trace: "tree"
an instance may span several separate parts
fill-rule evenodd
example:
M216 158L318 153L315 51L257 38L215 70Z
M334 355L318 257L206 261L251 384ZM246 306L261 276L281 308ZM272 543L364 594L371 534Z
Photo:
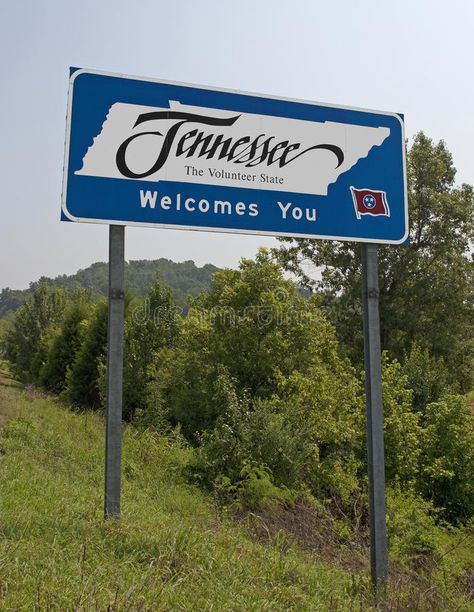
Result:
M427 349L421 349L418 345L413 344L411 350L406 356L403 366L403 373L407 379L407 384L408 388L413 390L413 409L417 412L423 413L425 407L430 403L436 402L445 395L453 392L453 388L448 382L450 377L448 369L442 358L437 359L430 356Z
M382 362L382 375L383 397L385 459L385 477L388 485L399 484L405 488L414 485L418 476L421 445L423 434L420 424L420 414L412 410L413 392L408 388L408 381L398 361L389 362L385 353ZM364 458L366 454L366 444L364 444Z
M71 303L67 309L65 314L63 323L52 341L44 364L40 372L40 381L48 390L59 393L64 390L66 383L66 375L69 368L74 360L81 343L82 323L87 317L91 306L90 299L90 294L86 291L82 289L75 291L71 297Z
M146 386L150 376L149 371L150 366L155 356L161 349L172 345L176 336L178 327L178 313L170 288L164 286L158 280L149 289L145 300L136 308L132 308L126 322L124 350L124 418L128 420L132 417L137 409L144 409L146 402Z
M392 358L403 359L414 342L436 359L442 358L448 365L452 379L457 380L464 391L473 384L474 334L474 261L470 252L473 236L474 194L470 185L454 186L455 172L451 156L443 141L436 143L420 132L415 137L408 155L408 190L410 219L409 246L383 246L379 248L380 303L382 344ZM321 307L332 322L354 363L361 364L362 346L360 283L360 248L357 244L325 241L283 239L284 245L275 253L287 269L297 274L302 281L316 289L321 294ZM315 282L304 272L307 262L321 270L321 279Z
M103 300L96 304L90 319L81 322L81 342L74 359L66 374L66 395L71 404L91 409L99 407L101 403L99 381L99 366L105 359L107 344L108 303Z
M7 331L4 346L5 357L12 363L14 373L20 379L27 382L37 382L42 365L47 353L48 335L55 326L59 325L64 315L64 309L67 302L67 295L63 289L53 289L42 283L19 309L16 313L12 323Z
M474 515L474 418L470 408L466 404L464 397L451 395L438 402L430 404L426 407L424 418L425 425L423 451L421 458L421 472L418 485L420 492L437 506L444 508L446 518L454 522L468 520Z
M186 435L192 438L197 432L212 429L218 416L226 410L228 393L222 393L222 380L231 381L237 397L266 400L274 397L284 381L296 373L312 372L317 377L317 366L334 372L345 371L352 375L350 366L346 363L342 364L338 352L338 344L332 327L319 311L315 299L302 299L293 283L284 279L281 270L265 251L261 251L255 261L243 260L239 270L226 270L216 274L210 291L193 300L188 316L184 321L174 348L159 355L158 365L150 386L152 403L168 407L172 422L181 424ZM330 381L334 389L339 388L333 375Z
M9 288L3 288L0 293L0 318L3 318L13 313L24 303L25 299L24 291L18 290L12 290Z

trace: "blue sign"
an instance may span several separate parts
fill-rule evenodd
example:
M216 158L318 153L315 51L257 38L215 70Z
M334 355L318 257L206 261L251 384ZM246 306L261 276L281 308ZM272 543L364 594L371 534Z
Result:
M147 226L266 235L318 238L397 244L405 242L408 232L404 133L403 118L398 114L282 99L196 86L115 75L89 70L75 70L71 74L68 113L62 208L62 219L70 221Z

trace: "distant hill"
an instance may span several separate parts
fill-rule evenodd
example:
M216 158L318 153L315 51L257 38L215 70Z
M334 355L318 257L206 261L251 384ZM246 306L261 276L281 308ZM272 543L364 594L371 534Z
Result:
M126 289L136 296L143 296L149 287L157 278L171 288L179 306L186 308L188 295L195 296L210 287L211 280L215 272L219 271L219 267L209 264L199 267L191 260L180 263L176 263L170 260L162 258L157 260L133 260L125 263L125 277ZM46 283L51 286L72 289L79 287L86 287L98 295L107 295L108 283L108 263L98 262L72 275L61 275L54 278L42 277L37 281L30 283L30 288L23 290L12 290L8 288L3 289L0 294L0 318L7 317L16 311L33 291L42 283Z

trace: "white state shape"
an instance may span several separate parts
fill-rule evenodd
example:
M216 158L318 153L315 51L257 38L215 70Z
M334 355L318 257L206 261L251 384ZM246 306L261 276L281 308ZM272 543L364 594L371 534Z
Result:
M170 108L165 108L116 103L111 106L99 133L94 139L83 159L83 166L75 174L91 176L124 179L116 165L116 154L121 144L132 135L147 132L160 132L162 136L153 134L138 138L128 145L126 157L128 167L138 174L152 168L162 147L163 139L168 131L178 120L165 119L148 121L134 128L137 117L143 113L174 110L221 118L239 117L232 126L210 126L191 121L181 126L171 148L167 161L162 168L150 176L134 180L157 181L162 180L302 193L327 196L328 187L369 153L372 147L381 145L391 132L387 127L371 127L333 122L317 122L183 105L178 102L170 101ZM280 142L300 143L300 147L289 158L301 151L319 144L330 144L340 147L344 154L344 161L338 168L335 154L326 149L309 151L281 168L276 163L270 166L264 163L252 168L226 160L210 159L194 156L187 158L185 154L176 158L176 149L181 136L194 129L216 135L220 134L235 141L239 138L249 136L252 140L261 134L274 137L273 145ZM261 172L284 181L276 183L260 182ZM234 173L234 177L217 177L211 175L211 170ZM242 179L238 177L238 173L253 176ZM192 166L197 171L192 173L184 166Z

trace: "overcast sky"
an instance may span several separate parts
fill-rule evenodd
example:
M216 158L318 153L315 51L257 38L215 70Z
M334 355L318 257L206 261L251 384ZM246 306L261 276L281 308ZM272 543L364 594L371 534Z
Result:
M375 0L239 0L133 0L0 0L0 56L1 78L0 101L0 287L23 288L40 276L72 273L94 262L107 260L107 227L59 222L65 124L69 65L281 96L404 113L408 138L421 129L434 139L445 139L458 171L457 182L474 183L472 144L474 140L474 81L472 77L474 6L473 0L401 0L394 2ZM167 257L176 261L192 259L199 265L210 262L220 266L236 266L241 256L252 256L260 245L274 244L272 239L249 236L129 227L126 233L126 259Z

